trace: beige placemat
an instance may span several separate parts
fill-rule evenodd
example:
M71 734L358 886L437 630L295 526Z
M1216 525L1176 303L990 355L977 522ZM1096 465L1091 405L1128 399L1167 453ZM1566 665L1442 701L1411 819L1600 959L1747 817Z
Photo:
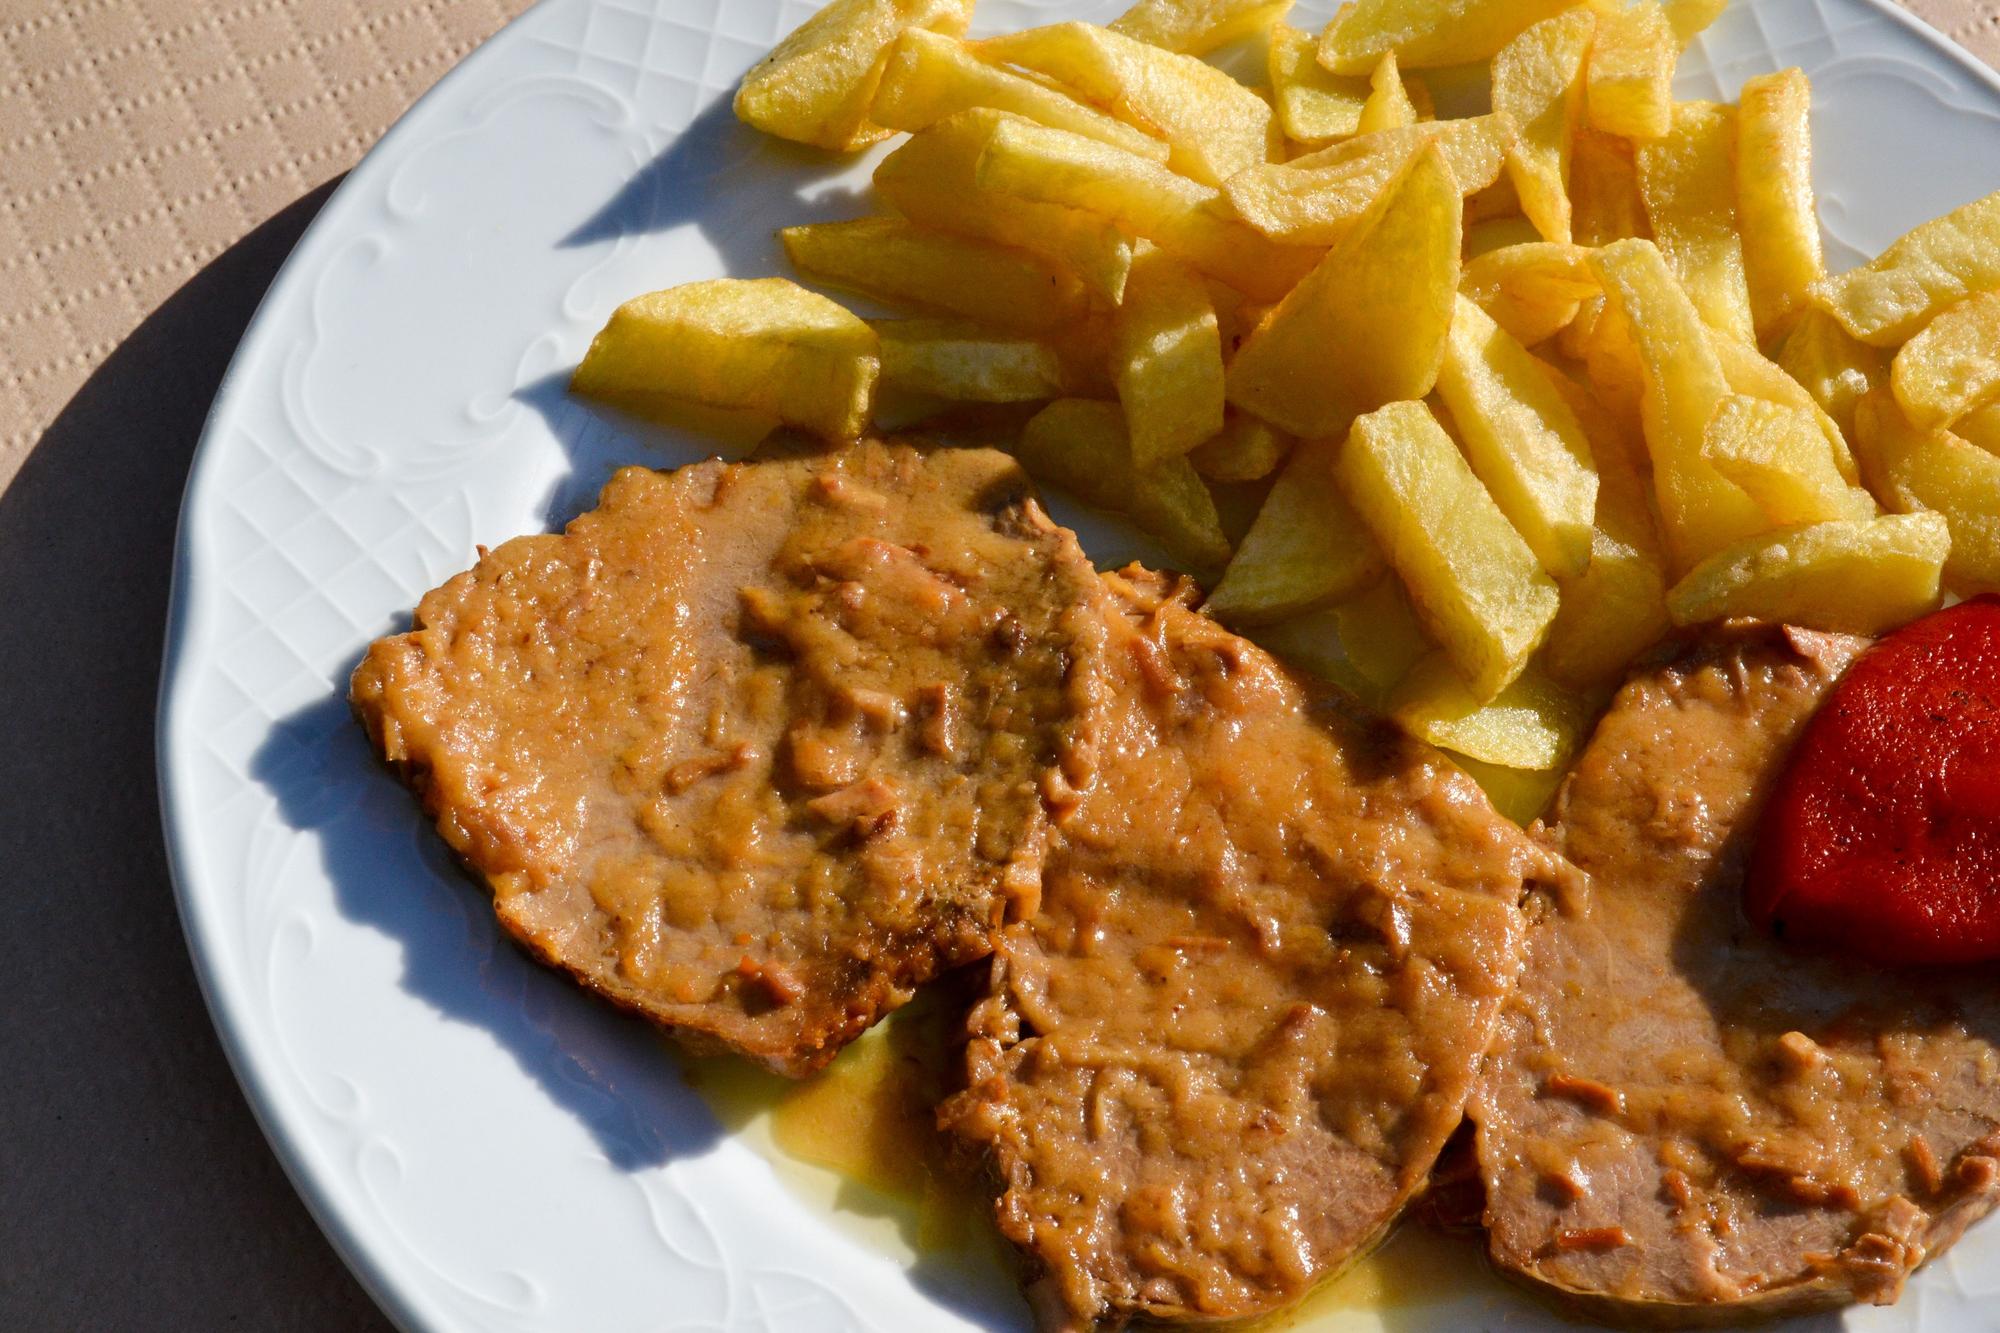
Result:
M348 168L413 99L530 0L179 0L0 0L0 488L11 478L37 437L106 355L189 276L280 208ZM1915 12L2000 67L2000 0L1903 0Z

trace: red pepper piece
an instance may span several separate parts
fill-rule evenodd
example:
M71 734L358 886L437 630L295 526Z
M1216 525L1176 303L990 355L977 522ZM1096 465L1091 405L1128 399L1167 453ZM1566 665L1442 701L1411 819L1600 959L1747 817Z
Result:
M1789 941L1837 950L1885 964L1963 964L2000 958L2000 597L1986 596L1930 615L1888 636L1862 655L1808 726L1763 814L1744 892L1749 917Z

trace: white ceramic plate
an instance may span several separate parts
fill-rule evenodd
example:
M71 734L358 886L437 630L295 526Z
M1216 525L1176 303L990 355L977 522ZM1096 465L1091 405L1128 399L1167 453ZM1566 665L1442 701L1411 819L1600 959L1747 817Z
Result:
M772 230L785 223L859 213L866 168L807 155L747 132L727 111L737 76L813 7L798 0L547 0L468 60L383 140L328 203L264 301L218 397L186 491L158 742L166 829L190 946L225 1045L278 1154L332 1240L390 1314L410 1329L1023 1329L1027 1313L992 1260L915 1259L800 1197L785 1171L718 1125L647 1028L615 1016L500 943L483 896L459 875L407 796L372 760L343 700L346 677L369 639L402 626L419 594L472 562L475 545L548 528L586 507L614 464L679 464L701 453L691 440L636 434L565 399L561 382L609 311L629 294L695 278L782 272ZM2000 86L1965 56L1873 0L1761 0L1728 11L1685 62L1682 96L1731 96L1745 76L1799 63L1815 81L1816 176L1832 261L1843 268L1918 222L2000 186ZM1990 1222L1918 1279L1899 1308L1846 1315L1846 1327L1968 1333L2000 1327L2000 1222ZM1395 1311L1398 1329L1530 1328L1554 1321L1495 1286L1443 1279L1435 1303ZM979 27L990 32L1061 17L1108 18L1123 6L1095 0L983 0ZM1127 532L1067 510L1101 560L1147 553ZM1333 6L1320 0L1295 17L1316 26Z

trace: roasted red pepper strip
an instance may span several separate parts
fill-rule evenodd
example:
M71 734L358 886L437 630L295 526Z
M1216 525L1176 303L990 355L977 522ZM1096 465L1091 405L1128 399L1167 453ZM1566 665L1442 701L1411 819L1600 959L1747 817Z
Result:
M1884 638L1858 660L1808 727L1772 795L1758 831L1745 893L1748 916L1788 940L1889 964L1961 964L2000 958L2000 598L1988 596L1935 613Z

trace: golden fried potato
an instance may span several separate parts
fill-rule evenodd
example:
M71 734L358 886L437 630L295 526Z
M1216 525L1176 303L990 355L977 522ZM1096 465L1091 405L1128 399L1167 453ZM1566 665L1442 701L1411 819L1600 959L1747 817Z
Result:
M1743 242L1737 231L1736 179L1732 161L1736 131L1736 109L1711 102L1676 103L1668 133L1639 147L1637 157L1640 186L1657 246L1705 321L1749 341L1755 337L1745 272Z
M1638 0L1626 7L1612 7L1600 13L1586 77L1586 117L1591 128L1634 140L1647 140L1664 136L1672 127L1672 79L1682 45L1657 0Z
M1416 105L1406 89L1394 51L1384 53L1370 77L1370 93L1363 107L1356 133L1368 134L1415 125L1419 119Z
M1530 353L1469 299L1459 296L1436 388L1456 425L1473 472L1549 573L1567 578L1582 574L1589 564L1599 478L1582 427L1553 378L1556 373Z
M596 337L571 380L572 391L665 424L724 428L733 439L758 438L782 422L835 441L857 438L867 423L879 374L879 339L867 324L831 300L780 278L749 280L723 279L692 283L643 295L621 305Z
M1317 39L1281 21L1273 25L1270 35L1268 72L1277 122L1288 140L1314 148L1359 132L1362 111L1372 93L1368 77L1335 75L1319 64L1316 58Z
M1922 429L1907 421L1889 394L1877 389L1858 404L1856 441L1870 488L1888 509L1903 513L1934 512L1947 523L1952 541L1944 572L1953 589L1964 595L2000 590L2000 458L1946 431Z
M1652 234L1639 188L1635 149L1629 141L1617 136L1586 128L1578 130L1572 146L1569 184L1572 238L1578 245L1597 246L1628 238L1650 238Z
M772 135L836 151L852 151L887 136L888 131L869 122L868 116L889 46L907 29L922 28L957 37L967 31L974 0L834 0L789 35L745 75L733 101L736 115L745 122Z
M1814 421L1836 470L1850 485L1858 482L1860 477L1853 454L1839 425L1819 405L1806 388L1784 372L1780 366L1764 357L1757 347L1711 328L1710 341L1731 392L1759 398L1803 412Z
M1140 0L1107 26L1115 32L1168 50L1196 56L1267 30L1290 9L1291 0Z
M1494 249L1469 259L1464 266L1459 289L1513 337L1528 347L1555 335L1575 318L1580 302L1600 291L1584 246L1532 241Z
M967 321L935 319L871 320L881 344L881 378L883 387L950 401L989 403L1028 402L1055 398L1063 393L1064 373L1058 352L1047 342L1009 336Z
M1812 397L1846 435L1852 436L1855 426L1855 405L1868 391L1887 382L1888 356L1881 350L1853 338L1832 316L1817 308L1808 308L1801 314L1779 350L1778 365Z
M1990 453L2000 455L2000 401L1976 409L1955 421L1950 428L1953 435Z
M1873 518L1876 505L1865 490L1851 486L1836 468L1816 420L1806 411L1755 397L1733 393L1725 399L1708 425L1702 454L1722 476L1742 487L1776 527L1846 519Z
M1513 131L1510 122L1496 115L1416 124L1359 136L1282 164L1268 164L1248 169L1225 181L1224 192L1232 208L1255 229L1274 240L1296 245L1332 245L1346 235L1381 195L1391 180L1427 145L1437 146L1461 194L1471 194L1498 180Z
M1111 366L1118 397L1125 413L1134 465L1142 469L1187 452L1224 429L1224 365L1217 316L1203 281L1178 260L1147 244L1136 260L1123 303L1115 313Z
M1158 540L1168 553L1198 575L1212 572L1229 559L1230 550L1209 490L1184 457L1174 457L1153 468L1134 467L1123 416L1117 404L1077 399L1059 399L1042 410L1024 427L1016 451L1024 467L1034 476L1071 492L1086 504L1127 515L1141 529Z
M1601 291L1580 301L1576 316L1556 335L1555 346L1562 355L1581 364L1593 395L1621 423L1638 433L1642 425L1645 376L1639 349L1631 333L1622 306L1609 302Z
M1597 22L1589 8L1579 6L1528 27L1499 52L1492 64L1492 109L1510 117L1518 132L1508 151L1507 166L1523 212L1546 241L1569 242L1572 235L1569 190L1571 148L1583 109L1583 75Z
M890 49L871 112L872 120L889 129L921 131L955 114L976 108L989 108L1019 115L1035 122L1100 140L1164 164L1171 153L1167 143L1036 79L1001 68L979 58L967 41L915 28L905 31Z
M1920 616L1938 605L1941 571L1953 541L1945 519L1935 513L1890 514L1863 521L1844 520L1773 530L1725 547L1697 565L1668 593L1668 606L1677 624L1691 624L1740 615L1818 629L1863 634L1879 633Z
M1490 58L1529 25L1560 12L1572 0L1356 0L1343 6L1322 34L1318 54L1320 63L1335 74L1369 73L1384 54L1395 52L1405 67L1422 68L1460 64Z
M920 227L901 218L873 217L849 221L789 227L779 232L789 259L802 274L888 303L960 315L983 323L1033 333L1054 330L1084 315L1084 297L1077 283L1028 251Z
M1736 151L1737 210L1750 302L1758 337L1767 339L1781 332L1807 303L1812 286L1824 275L1819 226L1811 177L1810 86L1802 71L1793 68L1748 79L1740 91Z
M1025 201L1079 209L1099 215L1134 236L1148 239L1201 271L1259 300L1274 301L1285 295L1318 262L1320 250L1275 243L1219 209L1220 192L1139 157L1087 138L1010 118L997 125L979 159L974 179L982 189Z
M1391 577L1378 578L1368 589L1335 605L1331 612L1347 662L1369 687L1362 695L1369 704L1379 707L1396 687L1402 683L1419 660L1437 649L1425 635L1400 581Z
M1544 637L1559 605L1557 587L1466 463L1455 444L1421 402L1396 402L1357 419L1336 463L1335 473L1347 498L1404 583L1424 629L1446 650L1476 700L1491 700L1517 678Z
M1304 439L1336 435L1358 415L1388 402L1421 397L1434 385L1452 312L1459 269L1460 203L1457 189L1436 146L1427 146L1338 247L1278 305L1238 352L1227 373L1228 401Z
M1452 752L1504 768L1545 771L1564 767L1580 745L1591 712L1586 702L1530 666L1494 698L1482 702L1459 675L1448 654L1436 652L1416 662L1387 700L1388 713L1410 734Z
M1615 312L1638 355L1642 392L1640 410L1665 536L1677 568L1685 569L1727 545L1770 526L1750 495L1718 473L1702 455L1707 424L1730 389L1701 318L1652 242L1627 239L1594 251L1592 263L1605 292L1607 315Z
M1677 42L1683 49L1702 31L1714 23L1727 6L1727 0L1663 0L1662 7Z
M1907 340L1939 313L1974 293L2000 288L2000 193L1994 193L1916 227L1867 264L1823 281L1815 290L1815 300L1859 340L1878 347L1892 347Z
M1248 413L1231 410L1221 431L1192 450L1188 456L1198 473L1210 481L1227 483L1256 481L1272 474L1291 452L1295 442L1293 437Z
M1065 22L987 38L977 45L983 58L1028 69L1047 77L1118 118L1160 136L1171 145L1170 165L1178 172L1213 186L1241 169L1266 161L1272 112L1267 102L1220 70L1192 56L1179 54L1089 23Z
M1253 524L1203 609L1224 622L1240 626L1281 620L1349 596L1381 576L1386 567L1381 552L1335 484L1334 467L1339 442L1325 438L1296 446Z
M1477 782L1497 812L1526 829L1545 813L1568 771L1561 767L1545 770L1521 770L1483 763L1458 754L1454 758L1460 768Z
M1944 427L2000 395L2000 290L1978 293L1943 311L1896 352L1891 367L1891 384L1897 402L1912 423L1923 428Z

